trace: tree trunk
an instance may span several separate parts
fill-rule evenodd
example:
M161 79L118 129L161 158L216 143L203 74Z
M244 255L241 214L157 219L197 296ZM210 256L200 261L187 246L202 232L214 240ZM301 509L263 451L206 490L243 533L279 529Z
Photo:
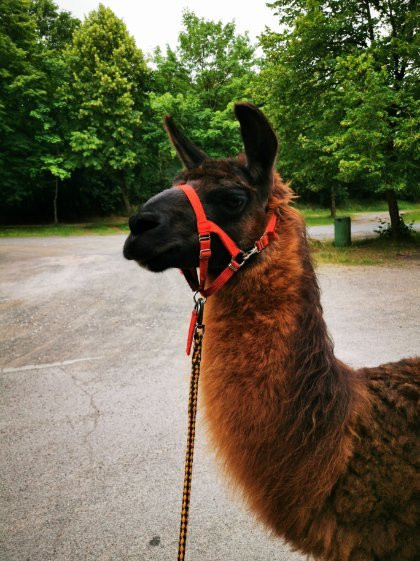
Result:
M120 178L120 188L122 196L122 198L125 210L128 215L131 213L131 207L128 195L128 192L125 177L124 172L122 172Z
M54 218L54 224L58 224L57 204L58 194L58 177L56 177L55 180L55 189L53 202Z
M399 239L399 220L400 222L398 203L395 195L395 191L392 189L386 190L386 193L388 206L391 223L392 237L395 241Z
M335 218L336 216L336 192L334 184L331 188L331 192L330 209L330 214L332 218Z
M369 37L372 45L375 39L374 34L373 22L372 20L370 8L370 4L369 0L364 0L366 11L366 12L368 23Z

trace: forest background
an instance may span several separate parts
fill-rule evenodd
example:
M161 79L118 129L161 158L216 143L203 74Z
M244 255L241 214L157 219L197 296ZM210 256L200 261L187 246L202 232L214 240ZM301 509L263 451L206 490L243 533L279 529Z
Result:
M162 128L163 116L170 113L204 151L216 158L241 152L239 129L233 114L233 103L243 99L257 104L268 115L280 139L278 168L284 179L289 180L300 201L331 207L331 212L350 199L366 201L386 199L395 232L399 227L398 201L418 201L420 193L418 168L419 114L419 12L416 0L281 0L268 4L278 18L281 32L266 30L254 45L247 34L238 33L234 22L209 21L185 9L176 48L156 48L151 57L143 55L121 19L101 4L82 21L59 9L52 0L0 0L0 221L4 224L74 221L131 212L133 207L169 185L180 166Z

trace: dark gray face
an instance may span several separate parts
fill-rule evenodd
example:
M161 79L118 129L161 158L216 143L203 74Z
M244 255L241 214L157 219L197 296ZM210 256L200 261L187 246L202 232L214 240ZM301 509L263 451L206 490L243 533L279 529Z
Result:
M171 119L166 119L166 127L170 138L187 170L177 183L187 182L194 187L202 203L207 217L218 225L244 250L248 249L263 232L266 219L266 206L272 179L272 171L277 149L277 140L269 124L261 112L251 104L238 104L235 109L245 146L246 162L231 160L212 160L190 142L175 126ZM159 272L171 267L182 268L198 267L199 248L195 214L185 194L175 186L149 199L138 213L129 219L131 233L124 244L124 256L137 262L152 271ZM215 273L225 267L230 257L218 237L212 234L212 256L209 263L209 270Z

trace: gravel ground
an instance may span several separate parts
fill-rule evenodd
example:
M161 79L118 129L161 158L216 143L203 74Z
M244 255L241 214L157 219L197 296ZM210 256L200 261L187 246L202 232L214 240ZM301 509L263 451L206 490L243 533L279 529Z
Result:
M0 239L0 468L2 475L0 510L0 560L5 561L86 561L165 560L176 558L183 469L189 363L183 352L191 300L190 294L177 270L155 276L122 259L123 236L91 237ZM420 268L412 263L403 268L323 266L319 271L327 322L335 340L337 356L355 366L372 365L419 353L418 320ZM244 508L218 470L206 442L205 431L200 424L195 460L189 541L189 558L201 561L297 561L303 559L265 531Z

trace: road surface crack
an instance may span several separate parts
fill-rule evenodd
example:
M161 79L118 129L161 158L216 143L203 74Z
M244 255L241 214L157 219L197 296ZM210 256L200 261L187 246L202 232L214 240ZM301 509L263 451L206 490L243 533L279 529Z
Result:
M83 440L85 444L88 444L88 441L93 432L97 429L99 419L102 414L96 403L94 398L94 394L87 390L84 386L85 385L82 381L77 378L75 374L68 372L69 375L74 384L83 394L89 398L89 407L91 412L86 416L92 420L92 427L85 434Z

